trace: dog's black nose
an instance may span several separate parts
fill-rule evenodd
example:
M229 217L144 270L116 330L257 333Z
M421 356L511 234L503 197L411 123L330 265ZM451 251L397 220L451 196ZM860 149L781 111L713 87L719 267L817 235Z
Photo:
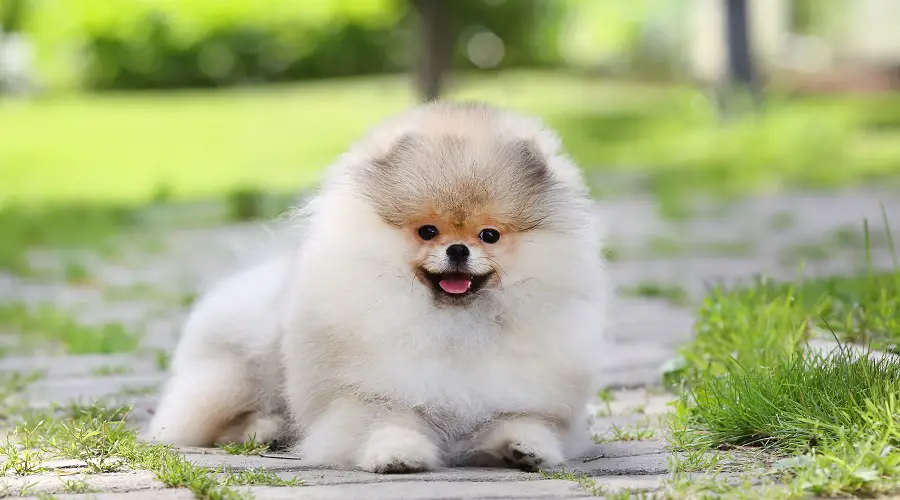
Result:
M452 262L457 264L461 264L465 262L470 254L469 248L465 245L461 244L454 244L449 246L446 250L446 252Z

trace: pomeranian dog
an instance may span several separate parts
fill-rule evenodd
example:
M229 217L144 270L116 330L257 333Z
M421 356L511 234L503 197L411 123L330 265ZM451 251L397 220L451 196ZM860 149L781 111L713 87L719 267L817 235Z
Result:
M587 403L597 389L597 370L604 357L603 331L608 278L601 253L601 230L581 172L563 153L559 139L539 121L477 103L436 102L418 107L375 128L336 162L315 199L301 212L305 233L298 247L226 280L202 299L189 316L172 363L173 372L149 429L149 438L188 447L254 440L289 442L306 463L386 473L434 470L448 465L503 466L529 470L556 465L579 454L589 443Z

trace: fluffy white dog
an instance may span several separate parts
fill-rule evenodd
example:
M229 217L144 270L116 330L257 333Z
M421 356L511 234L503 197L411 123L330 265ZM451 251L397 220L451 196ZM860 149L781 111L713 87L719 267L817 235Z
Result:
M302 211L306 234L298 248L228 279L199 302L189 318L173 360L173 373L149 430L153 439L181 445L205 446L248 439L290 441L307 463L380 472L429 471L447 465L510 466L528 470L555 465L577 454L588 442L586 404L597 388L596 370L604 355L603 335L608 279L602 258L599 226L580 171L562 152L559 140L538 121L479 104L443 102L418 107L374 129L333 166L319 195Z

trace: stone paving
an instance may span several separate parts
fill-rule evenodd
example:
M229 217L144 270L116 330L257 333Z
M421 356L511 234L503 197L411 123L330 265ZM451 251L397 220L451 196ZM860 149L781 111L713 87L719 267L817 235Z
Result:
M690 339L692 320L690 305L674 305L662 299L637 296L629 290L646 283L684 288L690 301L697 301L712 283L740 281L760 272L788 279L796 274L800 256L815 250L805 268L805 275L858 271L862 253L861 232L863 218L868 218L872 233L882 230L881 202L900 227L900 199L873 190L751 199L726 206L713 204L688 219L672 221L660 217L653 197L639 195L601 200L598 204L610 223L609 242L618 257L610 265L611 274L621 292L614 300L609 334L613 342L608 359L601 360L613 398L608 404L596 400L593 430L601 439L588 456L568 462L561 470L584 473L610 492L620 490L654 490L668 477L670 452L666 449L659 423L673 397L659 388L661 366L675 355L677 347ZM91 265L94 286L28 281L0 274L0 302L50 303L73 311L83 323L118 321L145 333L136 353L109 355L57 356L51 353L10 355L0 359L0 373L43 369L43 377L28 387L24 395L33 407L71 400L89 401L104 398L136 404L131 423L138 426L145 424L156 402L156 391L165 377L165 353L174 347L189 295L230 271L267 241L268 230L259 224L238 224L204 228L170 230L150 252L138 245L127 245L114 260L95 259ZM412 475L383 475L309 468L297 457L274 453L261 456L231 456L221 450L184 449L185 458L198 465L229 466L236 470L264 468L286 478L299 477L306 485L291 488L249 487L255 498L412 499L589 498L591 493L574 481L511 470L458 469ZM83 476L96 494L65 495L56 473L4 479L0 497L26 490L27 494L54 493L57 498L176 499L193 497L186 489L167 489L147 471ZM616 441L614 429L656 429L649 439ZM873 238L873 260L878 267L890 266L890 254L883 239ZM79 462L61 461L48 464L58 472L79 473ZM53 266L54 253L36 253L35 259ZM16 332L0 332L6 345L16 344Z

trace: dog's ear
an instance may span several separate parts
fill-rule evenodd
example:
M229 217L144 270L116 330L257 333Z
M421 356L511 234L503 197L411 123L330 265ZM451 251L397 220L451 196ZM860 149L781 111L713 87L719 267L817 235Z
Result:
M529 183L535 185L544 186L552 180L551 172L547 162L544 156L540 151L538 147L533 141L526 139L517 139L507 144L508 151L518 167L525 175Z
M420 135L406 134L397 139L384 154L370 159L361 173L360 184L361 193L368 199L382 220L392 225L401 226L418 207L418 201L415 195L425 187L418 184L422 182L416 177L414 169L404 168L403 165L415 165L420 162L424 140Z
M371 166L374 173L382 174L390 171L404 159L406 159L416 151L416 147L422 143L422 138L413 134L405 134L395 141L394 143L385 154L371 160Z

